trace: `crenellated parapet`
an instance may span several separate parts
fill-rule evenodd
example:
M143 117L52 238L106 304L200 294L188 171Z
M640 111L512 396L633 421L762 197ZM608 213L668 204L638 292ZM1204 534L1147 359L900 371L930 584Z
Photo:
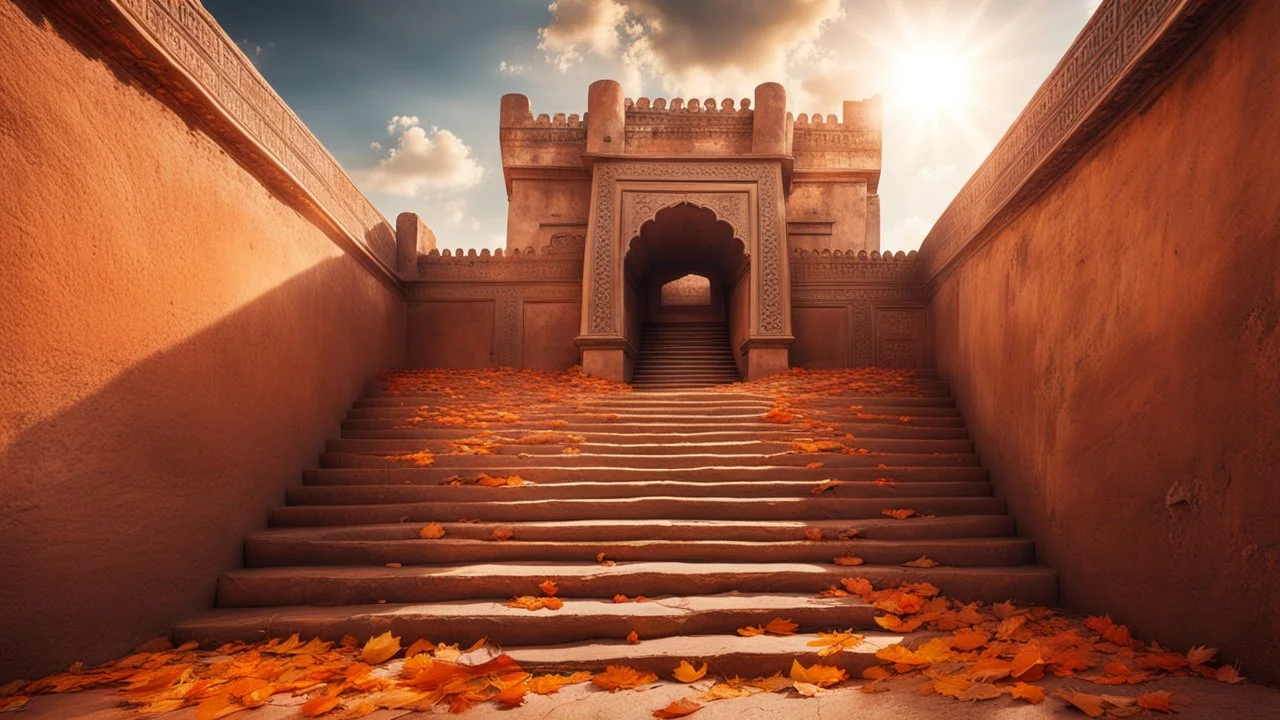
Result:
M499 131L500 146L508 193L510 193L512 177L530 169L571 170L581 172L582 156L586 149L587 135L587 115L557 113L553 114L541 113L534 116L528 97L518 94L509 94L502 97Z
M854 251L797 249L792 251L790 262L792 283L809 283L842 282L862 280L871 281L894 281L917 287L920 280L920 263L917 251L903 252Z
M436 250L420 255L418 259L418 280L424 282L442 281L465 282L554 281L581 282L585 238L578 234L564 234L553 237L552 242L539 250L532 247L507 250L502 249Z

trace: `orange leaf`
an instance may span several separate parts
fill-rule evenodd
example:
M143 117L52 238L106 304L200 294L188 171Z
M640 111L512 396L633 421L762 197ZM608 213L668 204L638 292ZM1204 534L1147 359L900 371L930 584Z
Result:
M793 660L790 672L791 679L796 682L814 685L820 687L828 687L847 679L847 674L842 668L816 663L809 668L804 668L797 660Z
M1188 663L1192 666L1201 665L1213 659L1217 652L1217 648L1208 648L1204 646L1196 646L1189 649L1186 656Z
M1163 713L1169 714L1175 712L1170 704L1172 693L1168 691L1155 691L1139 695L1136 699L1136 703L1143 708Z
M817 640L809 641L807 645L813 647L821 647L818 653L820 657L824 657L855 648L863 642L865 637L855 634L850 629L843 632L826 633L822 632L817 633Z
M627 666L608 665L605 671L592 677L591 681L596 686L609 691L616 691L622 689L630 689L657 681L657 676L651 673L642 672Z
M913 509L901 508L903 509L887 509L881 510L881 515L895 519L904 520L919 514Z
M798 626L797 624L792 622L789 619L775 618L764 626L764 632L775 635L793 635Z
M932 568L941 565L937 561L930 559L926 555L922 555L921 557L915 560L903 563L903 566L917 568Z
M1068 689L1060 689L1054 695L1072 705L1090 717L1100 717L1104 714L1103 700L1100 696L1088 694Z
M682 683L691 683L700 679L705 676L708 670L708 665L704 662L700 668L695 669L693 665L686 660L681 660L679 664L673 671L673 676Z
M821 482L810 490L811 494L817 495L829 490L839 484L840 484L840 481L828 479Z
M419 534L422 539L437 539L445 536L445 532L441 525L433 522L423 527Z
M300 707L299 712L303 717L313 717L325 714L336 708L341 701L336 695L325 694L314 697L306 702Z
M804 531L805 536L808 540L816 542L823 540L823 531L819 528L809 528Z
M558 587L555 581L551 579L547 579L538 585L539 589L547 596L555 596L558 591Z
M525 696L529 689L526 683L522 681L514 683L503 689L491 698L493 701L508 707L517 707L521 705L525 702Z
M652 712L654 717L667 719L685 717L701 709L702 705L688 698L684 698L673 702L664 708Z
M865 598L873 593L873 587L870 581L865 578L842 578L841 583L845 589L851 593Z
M587 672L576 672L570 675L554 674L532 677L527 682L528 691L543 695L555 693L565 685L582 683L591 679L591 674Z
M508 526L499 526L494 528L492 535L492 539L495 541L505 541L511 539L514 533L514 529Z
M962 652L970 652L986 644L990 639L990 635L982 631L971 628L962 628L954 633L950 639L950 643L953 648Z
M1220 666L1215 673L1215 679L1221 682L1232 684L1243 683L1245 679L1240 675L1234 666Z
M823 467L824 463L815 461L813 462L807 463L805 467L808 469L819 469Z
M1020 678L1034 668L1044 664L1044 660L1038 647L1030 644L1025 646L1016 653L1012 661L1011 676L1015 678Z
M890 478L884 477L879 477L874 480L874 485L881 487L893 487L896 485L896 481Z
M388 631L378 636L370 638L362 648L360 656L362 661L372 666L384 662L397 654L401 650L400 637L394 637Z
M607 559L604 552L599 552L596 557L596 560L599 565L606 566L612 566L616 565L615 561Z
M396 562L389 562L384 565L389 568L401 568L403 563Z
M903 621L895 615L881 615L874 618L875 622L883 628L892 632L906 633L913 632L919 628L924 622L917 618Z
M857 528L847 528L840 531L838 535L839 539L843 539L845 540L852 539L861 535L861 531Z
M1018 682L1010 688L1010 694L1013 699L1020 699L1032 704L1037 704L1044 700L1045 694L1044 688L1036 685L1033 685L1022 682Z
M833 558L833 562L838 565L845 566L856 566L864 564L864 560L851 554L844 555Z
M426 639L420 638L412 643L405 652L405 659L424 652L430 652L436 647L433 643Z
M639 644L639 637L636 631L632 630L626 637L626 642L629 644Z
M748 626L737 629L737 633L744 637L750 637L763 635L765 634L765 630L763 626Z

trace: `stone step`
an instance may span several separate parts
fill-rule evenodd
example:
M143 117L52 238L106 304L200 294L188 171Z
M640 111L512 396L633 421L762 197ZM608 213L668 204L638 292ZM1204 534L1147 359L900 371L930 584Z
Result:
M250 642L293 634L336 641L349 634L361 641L388 630L406 645L420 638L467 647L482 637L501 647L551 645L612 640L626 647L625 639L633 630L642 641L626 649L634 656L646 645L661 647L658 639L685 636L687 640L736 638L744 648L771 644L771 638L741 638L736 631L743 626L766 624L776 617L790 619L802 634L854 628L877 639L877 649L901 636L883 634L873 619L880 612L858 598L824 598L793 594L728 593L708 596L656 598L639 603L620 603L595 599L566 599L561 609L531 611L484 599L445 604L413 603L348 605L324 608L290 607L220 609L206 612L175 625L176 640L216 644L240 640ZM665 678L687 654L658 667ZM801 655L813 655L819 649L802 644Z
M1054 571L1035 565L991 568L871 566L843 567L828 563L621 563L611 567L593 563L493 563L477 565L458 564L391 568L380 566L306 566L236 569L221 574L218 581L218 605L224 607L363 604L384 600L388 603L450 602L471 599L505 600L520 594L540 594L537 585L550 578L558 584L560 598L611 598L616 594L651 597L707 595L728 592L814 594L839 583L842 577L865 577L878 587L894 582L931 582L950 598L967 602L1015 600L1021 604L1053 605L1057 600L1057 580Z
M403 404L421 405L426 404L456 405L458 400L447 395L436 393L425 393L413 391L395 392L383 389L367 392L354 406L361 407L378 405L380 401L399 401ZM937 382L930 385L908 389L886 389L884 393L850 392L848 399L863 396L940 397L951 397L950 384L943 382ZM706 390L675 393L675 399L716 399L722 401L727 398L749 398L773 402L777 393L751 393L736 387L732 389L710 391ZM494 395L487 397L482 393L468 394L465 402L481 404L491 401L495 407L503 407L513 399L508 396ZM618 396L629 395L624 391L619 391ZM572 397L572 388L567 388L568 394Z
M668 480L686 483L739 482L749 483L798 481L815 484L829 478L844 481L870 481L886 476L898 482L982 482L988 480L988 471L981 466L935 467L896 466L887 468L869 467L826 468L796 467L717 468L672 470L661 468L620 469L614 468L578 468L516 467L487 468L484 473L506 477L516 473L526 480L542 485L579 482L616 483L651 482ZM478 478L480 471L461 473L452 468L430 467L398 467L394 468L335 468L304 471L304 484L309 485L438 485L458 476L470 482ZM839 492L838 487L827 492Z
M522 486L493 488L474 485L467 486L390 484L382 485L304 485L285 488L288 505L349 505L412 502L544 500L562 499L604 499L654 497L809 497L816 486L813 482L761 480L753 482L719 483L665 481L528 484ZM967 497L992 495L992 488L988 482L895 482L891 487L870 481L844 482L821 493L829 497L903 499L918 497Z
M459 562L477 563L504 562L592 562L600 552L616 562L650 562L729 563L748 557L757 562L784 563L794 562L813 563L831 562L834 557L852 554L872 565L897 566L925 555L947 567L995 567L1025 565L1034 561L1033 543L1023 538L954 538L914 540L844 540L756 542L721 540L649 540L574 542L510 540L504 541L445 538L433 540L414 539L392 540L315 540L268 534L256 534L249 537L245 547L246 567L314 565L383 565L390 563L425 565Z
M269 511L269 525L280 527L365 524L395 522L442 522L468 518L499 522L511 521L621 519L799 520L834 519L850 521L881 517L882 510L906 506L922 514L947 515L1001 514L1007 511L1004 500L997 497L951 497L911 498L909 503L876 498L828 498L824 494L803 498L697 498L665 497L532 501L433 502L279 507Z
M735 388L670 393L660 398L649 396L639 396L625 390L605 395L575 396L571 393L553 402L546 402L536 396L526 401L540 407L571 407L578 404L607 406L622 405L629 403L653 404L658 402L675 406L696 405L753 404L771 407L777 404L779 396L775 394L749 393ZM900 390L878 394L859 393L821 398L804 397L795 400L808 406L846 409L853 405L868 405L899 399L911 404L926 400L949 402L951 390L947 387L934 390L931 394L917 393ZM423 405L456 405L459 401L446 395L419 393L384 393L377 395L364 395L353 404L354 409L381 407L407 407L416 408ZM511 397L496 396L469 396L468 402L498 406L511 402Z
M528 541L585 542L647 540L721 540L773 542L805 539L805 530L820 529L826 539L835 538L855 525L842 520L774 521L649 520L582 520L512 523L474 522L440 522L449 539L491 540L494 528L505 526L511 528L515 537ZM1009 515L962 515L914 519L908 522L882 517L857 521L858 538L872 540L918 540L948 538L1008 537L1014 534L1014 522ZM408 523L380 524L327 527L272 528L260 531L254 535L300 540L417 540L422 524Z
M737 468L765 467L769 468L802 466L820 462L824 468L895 466L978 466L980 458L973 454L913 453L893 453L877 452L865 455L852 455L837 453L786 453L768 457L705 453L678 455L641 455L637 454L584 452L573 454L538 455L530 454L523 458L513 452L509 454L436 456L434 465L453 468L461 472L470 469L518 468L529 467L624 469L635 468L654 468L676 472L689 469L714 467ZM326 452L321 455L321 468L391 468L402 467L407 463L394 455L340 453Z
M779 455L792 454L792 442L751 442L617 443L589 441L575 444L584 454L622 457L645 456L669 457L718 456L730 455L753 459L771 459ZM325 452L372 455L409 454L424 450L442 454L449 452L451 441L409 438L405 439L364 439L344 438L327 441ZM936 453L967 454L973 452L973 443L968 440L896 438L869 438L865 436L843 442L848 445L884 453ZM563 443L551 445L523 445L498 441L497 454L561 454ZM474 456L448 455L448 461ZM447 461L442 457L437 457L436 463Z
M760 431L703 431L695 433L675 432L651 433L628 433L592 431L573 433L585 437L586 443L612 443L623 444L709 442L739 442L762 441L786 442L819 434L801 423L775 424ZM348 439L412 439L459 440L477 435L477 429L441 427L424 423L407 425L404 418L378 418L370 419L345 420L342 424L342 437ZM942 439L959 440L968 439L968 432L963 428L920 426L912 424L868 423L857 427L856 438ZM509 442L531 432L526 429L504 431L502 426L491 428L494 439L505 438Z

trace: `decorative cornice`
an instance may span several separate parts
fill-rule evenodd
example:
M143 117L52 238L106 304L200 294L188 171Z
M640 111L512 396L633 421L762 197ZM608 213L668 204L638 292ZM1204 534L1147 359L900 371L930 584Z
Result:
M537 251L532 247L507 251L500 249L493 251L485 249L478 252L474 249L467 251L434 250L428 254L420 255L418 261L418 278L420 282L564 282L581 283L582 277L585 235L581 233L557 233L548 245Z
M1067 52L981 166L959 192L925 238L921 251L925 278L931 287L985 244L1000 226L1012 219L1088 151L1141 96L1166 76L1174 64L1198 38L1198 31L1240 0L1105 0Z
M151 87L164 102L199 121L211 136L270 189L288 199L385 280L398 285L393 269L396 264L395 229L360 191L340 165L273 89L197 0L81 0L61 8L50 2L50 7L81 31L106 55Z
M791 252L790 273L793 285L870 281L875 282L890 281L908 288L919 288L921 266L917 252L880 253L876 251L843 252L839 250L814 250L796 249Z

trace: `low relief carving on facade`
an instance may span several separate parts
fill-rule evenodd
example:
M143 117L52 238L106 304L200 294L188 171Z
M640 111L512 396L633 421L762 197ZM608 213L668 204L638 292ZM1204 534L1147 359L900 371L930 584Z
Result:
M925 330L926 326L925 309L921 308L887 309L878 309L875 318L877 344L876 349L876 364L882 367L901 368L919 367L923 365L925 356Z
M687 203L712 210L718 219L730 225L736 238L749 243L748 231L749 225L747 192L712 192L706 193L684 192L671 193L665 192L628 192L623 194L626 211L621 236L625 244L638 236L644 223L655 219L659 211Z
M541 254L531 248L509 252L483 250L478 253L473 249L464 255L460 250L456 253L435 251L419 256L418 263L420 281L484 282L527 280L581 282L583 266L581 248L586 239L582 235L562 234L561 242L544 248ZM577 243L578 251L572 250Z
M860 280L890 280L912 282L919 282L921 269L917 253L877 253L832 251L828 250L816 251L798 249L793 252L790 265L791 277L795 283L810 282Z
M766 335L783 335L786 325L782 310L782 242L778 214L780 188L776 171L766 164L725 162L646 163L632 162L609 162L596 165L594 186L595 230L592 239L591 274L592 284L588 325L590 333L607 335L618 333L618 309L614 305L615 264L620 250L615 236L620 209L614 207L614 191L618 180L679 180L733 182L754 181L757 187L759 208L758 245L760 316L760 333Z

